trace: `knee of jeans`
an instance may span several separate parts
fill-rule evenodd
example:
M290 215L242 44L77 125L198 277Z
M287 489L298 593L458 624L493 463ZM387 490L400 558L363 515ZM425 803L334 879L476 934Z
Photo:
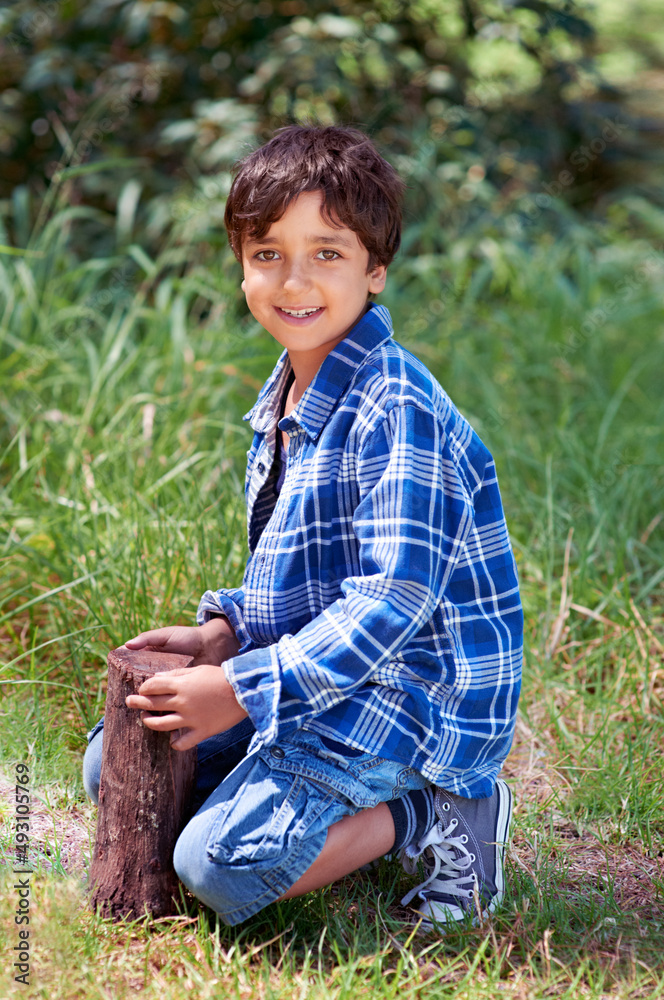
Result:
M193 895L216 912L224 923L234 925L273 902L287 890L302 873L298 870L291 879L281 871L276 880L272 877L275 861L268 865L265 860L239 862L224 851L215 853L214 857L209 853L206 838L202 836L200 828L193 819L180 834L173 855L173 865L178 878Z
M185 831L183 831L177 841L175 847L173 855L173 866L177 876L184 885L196 895L196 890L192 883L196 881L194 874L194 866L191 857L191 849L196 849L193 844L189 845L185 843Z
M85 790L90 799L98 805L101 767L103 732L100 731L92 740L88 745L84 756L83 767L83 782Z
M178 837L173 854L173 866L178 877L191 892L219 912L237 907L239 899L243 900L248 884L260 884L261 880L279 861L278 855L255 859L244 857L227 843L223 846L217 845L213 855L209 851L208 836L205 819L196 815L189 822ZM212 891L214 902L209 898Z
M205 838L201 838L191 822L181 833L176 843L173 855L173 866L180 881L197 897L219 912L224 909L227 902L234 899L232 866L227 866L212 861L208 855Z
M185 826L179 835L173 852L173 865L178 876L183 883L195 893L194 885L198 879L197 873L201 871L206 867L207 859L206 840L204 831L201 827L199 817L194 816Z

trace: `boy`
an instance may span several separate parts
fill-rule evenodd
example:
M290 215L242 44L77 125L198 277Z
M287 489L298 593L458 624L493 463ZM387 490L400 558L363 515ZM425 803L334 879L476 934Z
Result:
M243 289L252 314L285 349L249 416L254 435L247 466L249 560L241 588L206 592L200 603L197 628L164 628L141 633L126 645L194 654L194 667L151 677L128 702L152 730L185 730L173 743L180 750L199 744L198 810L179 838L173 861L181 880L228 923L237 924L272 902L321 887L387 853L399 852L410 872L422 861L428 878L409 894L427 927L459 919L477 903L492 910L503 896L503 854L511 817L511 793L497 775L511 744L520 683L522 616L515 570L491 456L424 366L393 340L388 311L369 300L385 286L387 268L399 246L402 182L364 135L350 128L289 126L239 164L225 213L229 240L244 269ZM101 732L86 755L86 787L96 796Z

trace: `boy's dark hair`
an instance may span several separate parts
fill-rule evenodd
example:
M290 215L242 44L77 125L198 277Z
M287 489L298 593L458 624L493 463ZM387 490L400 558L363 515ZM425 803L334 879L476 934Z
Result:
M302 193L319 190L323 193L323 216L329 224L345 226L353 231L369 253L368 270L391 262L399 247L401 230L401 202L404 185L394 168L382 158L368 137L356 129L343 126L324 127L291 125L278 130L272 139L239 162L226 206L225 221L231 246L237 258L241 260L242 241L247 238L260 240L275 221L282 217L290 202Z

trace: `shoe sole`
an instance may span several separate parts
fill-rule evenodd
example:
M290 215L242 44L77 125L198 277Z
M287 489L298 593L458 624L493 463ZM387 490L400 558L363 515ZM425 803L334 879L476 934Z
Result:
M509 837L512 816L513 798L511 790L507 784L501 779L497 779L496 786L499 796L499 805L496 826L496 894L485 909L492 913L504 898L505 883L504 872L504 859Z

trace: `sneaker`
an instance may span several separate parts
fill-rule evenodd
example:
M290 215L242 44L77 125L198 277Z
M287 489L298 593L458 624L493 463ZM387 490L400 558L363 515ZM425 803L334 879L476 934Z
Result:
M402 905L408 905L418 895L420 902L414 907L422 917L424 930L433 929L433 922L443 925L462 920L469 911L477 913L475 894L476 888L483 911L493 911L504 897L504 856L512 814L512 794L506 783L498 778L492 797L483 799L465 799L437 787L433 804L439 820L419 842L406 847L401 856L402 865L409 874L417 873L419 860L424 866L427 878L403 898Z

